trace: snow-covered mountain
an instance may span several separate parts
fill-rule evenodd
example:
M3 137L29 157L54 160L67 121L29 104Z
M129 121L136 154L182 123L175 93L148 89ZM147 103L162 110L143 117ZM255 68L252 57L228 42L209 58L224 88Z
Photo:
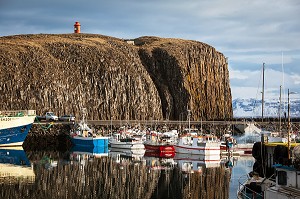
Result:
M242 99L238 98L233 100L233 115L235 118L242 117L261 117L262 113L262 101L251 98L249 99ZM266 99L264 105L264 117L279 117L279 103L278 99ZM294 100L290 100L290 116L293 117L300 117L300 100L298 100L292 99ZM286 116L287 118L288 107L287 102L282 102L281 105L281 114L280 114L282 118Z

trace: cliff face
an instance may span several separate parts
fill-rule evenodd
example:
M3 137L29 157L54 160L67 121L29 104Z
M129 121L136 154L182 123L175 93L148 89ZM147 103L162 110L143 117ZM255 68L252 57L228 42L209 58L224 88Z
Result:
M0 92L1 96L0 105L0 110L11 109L36 109L38 114L42 115L47 111L53 111L58 115L69 113L75 114L79 118L83 107L87 108L88 119L111 119L115 120L154 119L186 119L187 109L191 109L192 119L196 120L232 118L231 93L229 83L228 67L224 55L216 51L213 47L199 42L176 39L168 39L153 37L142 37L134 40L136 45L129 44L124 40L100 35L84 34L42 35L27 35L0 37Z

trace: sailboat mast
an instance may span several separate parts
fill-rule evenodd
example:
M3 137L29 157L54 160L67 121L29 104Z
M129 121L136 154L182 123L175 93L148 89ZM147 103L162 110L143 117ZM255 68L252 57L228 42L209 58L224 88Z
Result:
M264 115L264 75L265 67L265 63L263 63L262 79L262 121L263 123Z
M281 97L282 89L282 85L280 85L280 89L279 104L279 132L281 138L281 101L282 95Z

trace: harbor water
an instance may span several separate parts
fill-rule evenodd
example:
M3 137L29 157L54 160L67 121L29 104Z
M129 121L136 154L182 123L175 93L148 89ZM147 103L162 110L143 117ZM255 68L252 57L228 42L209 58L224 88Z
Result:
M200 198L207 199L212 198L217 199L236 198L236 192L238 184L238 178L242 175L250 172L254 161L252 157L241 157L221 158L220 161L206 161L205 159L186 156L182 157L177 156L166 158L160 157L154 154L147 154L129 151L115 151L108 148L83 148L74 147L68 150L63 151L51 150L36 150L24 151L22 147L16 148L0 148L0 198L141 198L145 199L164 198Z

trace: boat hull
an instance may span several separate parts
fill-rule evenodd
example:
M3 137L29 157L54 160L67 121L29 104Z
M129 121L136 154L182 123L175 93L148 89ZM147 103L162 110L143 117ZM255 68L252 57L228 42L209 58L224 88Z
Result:
M144 143L144 144L146 151L150 151L163 152L175 152L175 149L173 145L162 145L150 144Z
M76 146L80 146L95 147L108 147L108 137L88 137L75 136L71 137L71 139L72 143Z
M142 143L126 142L110 141L110 147L112 148L125 149L134 150L141 149L145 149L144 144Z
M31 116L11 117L0 117L0 147L13 146L21 146L26 138L35 118L35 115Z

